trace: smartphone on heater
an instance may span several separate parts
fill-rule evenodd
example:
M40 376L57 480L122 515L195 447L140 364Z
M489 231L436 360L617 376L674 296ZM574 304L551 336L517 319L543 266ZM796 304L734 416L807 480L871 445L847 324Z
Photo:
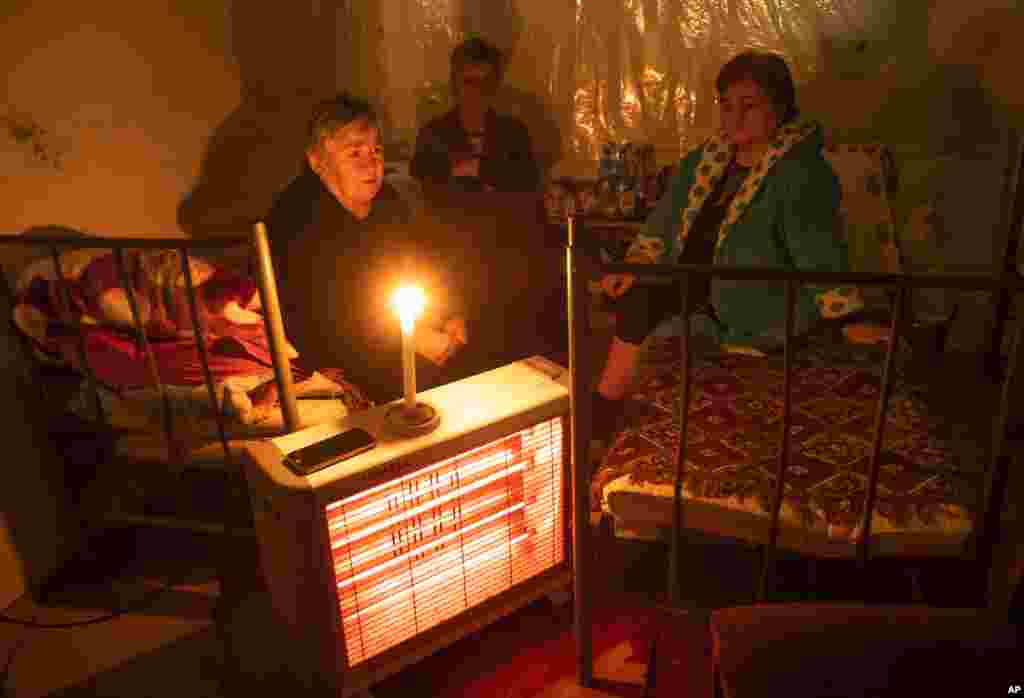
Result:
M305 476L365 452L375 447L377 442L373 435L361 428L351 428L325 440L299 449L290 453L284 457L284 464L297 475Z

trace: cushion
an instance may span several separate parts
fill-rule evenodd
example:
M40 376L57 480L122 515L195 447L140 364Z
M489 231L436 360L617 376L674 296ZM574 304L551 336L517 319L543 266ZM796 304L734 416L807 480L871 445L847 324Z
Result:
M279 433L283 423L277 398L274 374L269 371L259 375L231 377L215 385L218 407L223 411L226 426L234 437L267 435ZM310 425L345 417L349 412L364 409L371 404L357 387L348 382L336 371L327 370L331 377L315 371L309 378L295 382L293 386L299 409L306 415L305 424ZM122 432L161 432L163 404L159 391L151 387L116 392L101 386L98 390L107 424ZM213 409L206 386L164 385L176 421L186 425L189 432L210 439L217 438L218 433ZM71 412L86 420L95 418L95 400L84 380L68 406ZM264 397L260 392L270 389L274 392Z
M829 143L823 152L839 180L842 193L841 204L841 228L848 246L851 270L860 272L900 273L901 269L900 253L896 243L894 219L890 199L895 194L898 181L893 157L886 146L875 144L854 145ZM863 293L866 299L876 306L884 301L884 290L865 286Z

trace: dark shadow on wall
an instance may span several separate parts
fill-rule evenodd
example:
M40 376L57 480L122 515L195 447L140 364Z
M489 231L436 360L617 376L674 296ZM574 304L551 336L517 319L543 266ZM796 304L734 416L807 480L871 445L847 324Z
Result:
M275 193L285 186L300 170L304 142L303 123L315 98L303 95L293 95L288 97L248 96L216 129L204 154L198 182L178 208L178 225L191 236L205 236L246 232L269 208Z
M338 71L336 57L335 15L318 3L301 1L284 6L267 3L233 2L230 7L231 52L241 78L241 102L214 131L207 146L194 187L179 206L177 218L180 228L193 237L247 232L253 222L265 215L274 197L301 169L306 123L314 103L335 93Z

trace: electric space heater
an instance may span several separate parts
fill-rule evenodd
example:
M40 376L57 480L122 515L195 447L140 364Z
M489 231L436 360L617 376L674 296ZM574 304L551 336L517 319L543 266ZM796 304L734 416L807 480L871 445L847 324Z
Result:
M263 572L283 632L277 641L293 674L325 694L346 696L358 693L393 673L542 596L563 591L571 584L568 371L538 356L422 393L421 399L438 409L441 424L430 434L410 438L389 435L384 419L388 404L351 415L337 424L316 426L267 441L246 444L244 460ZM306 476L296 476L283 462L288 453L325 440L351 427L361 427L378 438L375 448Z

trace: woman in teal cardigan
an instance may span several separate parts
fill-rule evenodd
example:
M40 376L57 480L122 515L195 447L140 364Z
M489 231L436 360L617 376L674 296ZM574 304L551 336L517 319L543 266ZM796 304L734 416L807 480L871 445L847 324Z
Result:
M837 178L822 154L823 136L819 125L799 120L793 81L785 60L774 54L751 51L734 56L722 69L716 81L723 131L686 155L670 188L648 219L645 234L640 234L627 253L627 263L679 263L769 267L781 269L836 271L848 270L847 248L838 231L840 190ZM713 342L726 351L763 352L782 346L785 335L784 289L779 283L715 281L693 276L688 279L694 337L699 341ZM640 345L662 320L681 311L679 288L635 286L633 275L608 275L601 280L602 289L614 300L616 331L595 398L595 434L611 436L622 410L622 401L632 380ZM857 293L803 286L797 300L795 333L805 332L819 316L838 317L862 306Z

